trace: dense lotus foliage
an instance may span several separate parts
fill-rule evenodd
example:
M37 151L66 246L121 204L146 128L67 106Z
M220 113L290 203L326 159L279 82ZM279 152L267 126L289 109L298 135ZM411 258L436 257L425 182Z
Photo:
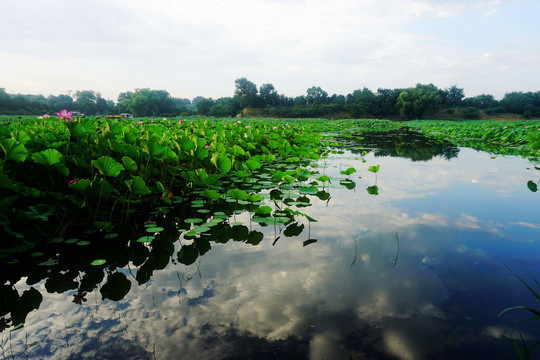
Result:
M467 121L457 122L451 121L421 120L407 122L407 126L427 135L435 138L449 140L457 144L465 145L471 145L488 150L495 147L501 150L503 146L521 150L525 155L536 157L540 156L540 121Z

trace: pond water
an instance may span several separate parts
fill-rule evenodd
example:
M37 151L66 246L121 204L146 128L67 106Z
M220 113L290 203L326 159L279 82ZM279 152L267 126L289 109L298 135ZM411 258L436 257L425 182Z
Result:
M29 303L24 328L1 333L5 358L67 359L502 359L516 355L506 326L529 316L522 310L511 311L494 321L503 309L520 304L538 308L538 302L505 265L532 284L531 274L540 277L540 195L527 187L529 181L537 182L540 174L529 160L516 156L495 155L438 142L428 142L421 137L402 132L391 135L366 135L364 142L349 140L354 146L319 161L317 170L333 178L321 200L310 195L311 207L292 207L318 220L312 223L300 215L293 224L263 225L250 221L250 213L237 213L228 220L244 224L213 231L208 239L194 241L187 239L139 244L141 250L113 249L119 269L104 276L104 268L77 267L78 257L58 256L60 262L29 271L14 285L20 301ZM532 321L519 327L527 344L540 340L540 326ZM336 186L344 176L339 172L351 167L358 171L348 176L356 183L353 189ZM77 288L84 282L101 284L98 290L78 293ZM367 171L370 165L381 165L377 173ZM43 297L40 303L35 298L36 289Z

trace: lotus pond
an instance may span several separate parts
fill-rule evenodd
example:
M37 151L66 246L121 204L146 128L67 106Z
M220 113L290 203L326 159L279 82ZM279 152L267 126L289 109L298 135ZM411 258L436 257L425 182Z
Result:
M0 310L0 351L2 358L59 359L471 359L535 358L539 354L540 320L528 321L539 307L540 241L539 160L540 126L539 122L413 122L401 124L383 121L146 119L129 122L94 119L6 119L1 124L0 224L2 228Z

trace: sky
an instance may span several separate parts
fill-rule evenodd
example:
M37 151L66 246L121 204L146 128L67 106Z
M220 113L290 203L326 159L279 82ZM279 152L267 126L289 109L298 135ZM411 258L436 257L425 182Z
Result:
M308 87L319 86L329 94L347 94L366 87L375 92L379 88L404 88L431 83L442 89L455 85L463 89L466 97L490 93L500 100L508 91L540 91L540 0L526 0L225 0L174 1L170 0L88 0L84 1L48 0L3 0L0 15L0 87L11 93L52 95L69 94L79 90L95 90L107 99L116 100L119 93L144 88L167 91L174 97L191 99L197 96L217 98L233 96L236 78L246 77L258 86L267 83L273 84L278 93L293 97L306 94Z

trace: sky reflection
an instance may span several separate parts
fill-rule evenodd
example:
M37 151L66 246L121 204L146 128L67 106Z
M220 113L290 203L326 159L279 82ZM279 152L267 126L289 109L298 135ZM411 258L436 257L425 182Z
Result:
M242 243L212 244L212 249L190 266L171 263L163 270L155 272L147 284L138 287L134 278L137 268L124 269L133 285L129 294L119 302L103 301L97 291L87 294L88 301L82 306L71 303L73 292L48 295L43 283L36 286L45 297L39 309L30 313L25 328L13 333L13 343L21 350L27 333L30 342L37 341L28 351L29 358L92 359L96 358L149 359L189 358L194 359L273 358L345 359L373 358L424 359L443 356L451 358L496 358L513 347L503 334L505 326L513 320L513 314L497 323L493 322L499 312L509 306L534 304L519 281L511 276L504 263L521 273L524 266L534 274L540 274L539 249L540 232L538 194L528 191L526 184L531 177L530 164L525 159L499 156L492 160L489 154L462 148L458 157L448 160L438 157L426 162L415 162L402 158L366 156L366 164L351 152L325 160L327 167L318 170L339 179L339 171L351 166L359 171L350 177L358 184L354 190L330 188L331 199L327 202L313 201L308 213L319 221L311 224L310 237L319 241L303 247L307 232L294 237L283 236L284 227L249 225L266 235L258 246ZM523 331L526 338L539 339L537 326ZM371 164L381 164L377 178L366 169ZM366 187L376 184L379 188L379 196L367 194ZM16 287L22 291L26 285L21 281ZM276 234L281 237L273 246Z

